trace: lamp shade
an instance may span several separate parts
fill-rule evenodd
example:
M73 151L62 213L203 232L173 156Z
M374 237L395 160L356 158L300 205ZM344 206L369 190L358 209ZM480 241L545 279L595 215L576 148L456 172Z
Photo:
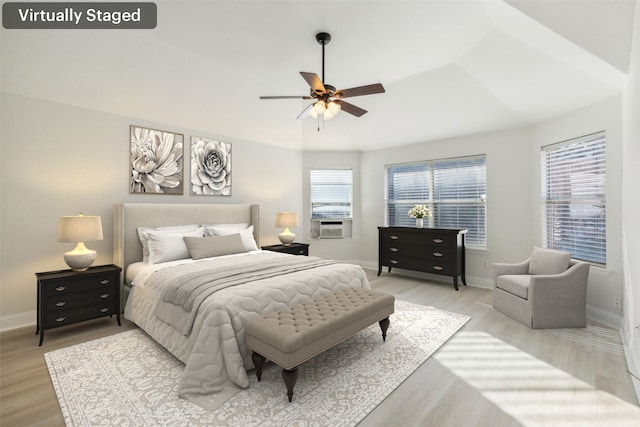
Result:
M85 216L81 214L77 216L64 216L60 217L58 226L57 241L60 242L81 242L101 240L103 239L103 234L101 220L101 216Z
M278 212L276 215L275 226L279 228L287 228L292 227L290 228L298 227L298 217L296 213L284 212Z

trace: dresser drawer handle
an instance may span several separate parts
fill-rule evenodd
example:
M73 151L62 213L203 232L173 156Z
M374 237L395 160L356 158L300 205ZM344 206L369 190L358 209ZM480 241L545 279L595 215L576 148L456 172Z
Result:
M438 244L443 242L443 240L438 238L434 239L433 238L433 242L438 243Z
M396 260L390 260L390 263L393 264L397 264L400 262Z
M101 300L102 299L105 299L109 297L111 295L109 294L104 294L100 295Z
M65 286L58 286L60 287L56 287L55 290L59 292L61 292L67 289L66 288Z
M55 319L57 323L58 322L62 322L67 319L65 318L67 317L59 317Z
M109 308L104 308L100 309L100 312L104 313L109 311Z
M391 247L390 250L390 251L394 252L398 252L399 250L399 249L395 247Z
M389 235L390 239L395 240L399 239L399 236L395 235L390 235L390 237Z
M56 305L57 307L61 307L67 304L66 303L65 301L59 301L61 302L57 302Z
M432 267L434 268L432 269L439 271L443 270L443 267L441 266L436 265Z
M437 257L442 257L443 255L442 253L438 252L434 252L433 255Z
M100 281L101 286L102 285L106 285L110 283L110 280L105 279L105 280Z

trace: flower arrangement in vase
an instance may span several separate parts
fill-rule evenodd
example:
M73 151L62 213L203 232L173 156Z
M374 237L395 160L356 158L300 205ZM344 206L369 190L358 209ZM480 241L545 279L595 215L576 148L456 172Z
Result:
M426 205L416 205L408 211L408 216L416 219L416 228L423 228L423 219L431 217L431 212L429 208L426 207Z

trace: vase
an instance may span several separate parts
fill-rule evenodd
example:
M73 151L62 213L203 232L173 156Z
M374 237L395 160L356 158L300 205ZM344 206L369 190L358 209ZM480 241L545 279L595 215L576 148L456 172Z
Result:
M423 218L416 218L416 228L423 228Z

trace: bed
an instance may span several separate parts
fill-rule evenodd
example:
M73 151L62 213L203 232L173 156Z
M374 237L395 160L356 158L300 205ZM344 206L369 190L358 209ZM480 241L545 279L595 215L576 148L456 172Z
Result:
M247 370L254 369L250 353L245 344L245 326L247 321L268 312L282 309L288 305L305 302L334 291L359 287L370 288L365 272L359 266L319 259L259 250L259 206L250 204L144 204L116 204L114 214L114 262L122 267L126 298L124 315L186 365L179 386L180 395L208 409L214 409L236 393L249 385ZM236 247L241 236L245 250L209 257L209 252L193 252L196 259L189 258L152 263L142 263L143 258L153 256L153 250L144 255L139 233L140 226L151 230L167 227L182 227L207 224L207 230L224 228L220 242L233 240ZM176 286L185 276L187 284L206 282L211 288L191 300L192 312L181 311L176 302L167 299L171 292L179 293L188 285ZM240 270L247 277L223 286L213 286L214 280ZM184 238L184 242L219 242L213 238ZM225 227L245 227L231 233ZM169 228L172 238L186 231L175 233ZM251 245L245 239L248 235L253 238ZM260 273L250 273L253 268Z

